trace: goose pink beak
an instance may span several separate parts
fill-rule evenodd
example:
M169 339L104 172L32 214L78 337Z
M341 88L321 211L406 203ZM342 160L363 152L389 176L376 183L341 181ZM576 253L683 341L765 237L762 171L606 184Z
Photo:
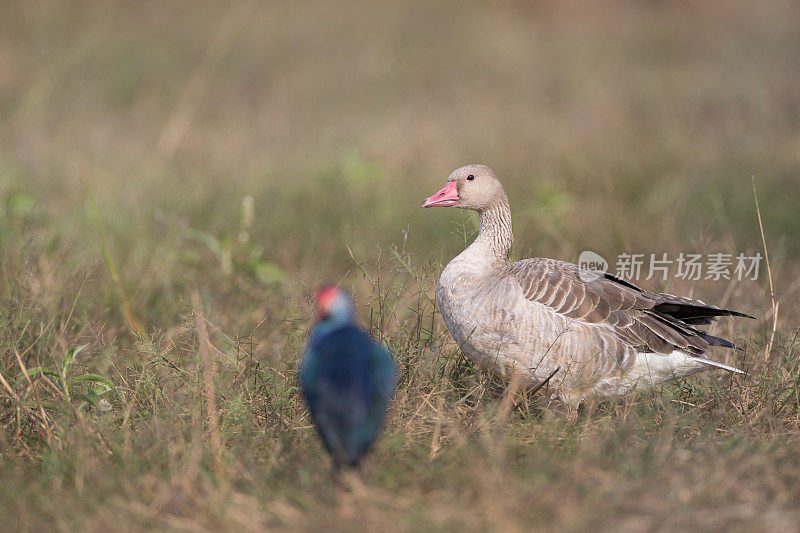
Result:
M457 205L460 200L457 189L457 185L455 181L448 181L446 185L439 191L433 195L427 198L422 202L421 207L425 208L438 206L445 207Z

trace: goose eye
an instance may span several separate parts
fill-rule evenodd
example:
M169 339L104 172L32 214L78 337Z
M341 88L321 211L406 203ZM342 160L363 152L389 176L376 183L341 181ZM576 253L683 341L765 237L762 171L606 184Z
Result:
M475 179L475 176L471 174L467 176L467 180L471 181Z

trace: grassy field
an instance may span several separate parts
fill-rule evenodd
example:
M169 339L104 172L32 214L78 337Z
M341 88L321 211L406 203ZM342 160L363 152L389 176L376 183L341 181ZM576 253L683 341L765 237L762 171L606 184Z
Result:
M312 530L794 530L800 522L800 213L800 12L792 2L762 2L416 2L379 6L364 2L221 3L209 2L8 2L0 6L0 504L1 530ZM744 350L717 356L750 372L745 378L711 373L611 402L589 405L571 426L544 395L520 396L489 380L463 357L442 324L433 300L438 273L475 233L475 218L457 210L419 210L419 202L441 186L452 169L470 162L488 163L501 175L511 200L516 238L513 257L545 256L574 261L586 248L612 258L621 252L764 253L750 177L756 180L778 312L764 267L757 281L642 281L644 287L700 297L759 317L757 321L723 321L712 331L736 340ZM344 500L336 499L327 459L298 394L295 374L312 313L311 293L322 281L338 282L353 293L360 321L395 352L402 371L387 431Z

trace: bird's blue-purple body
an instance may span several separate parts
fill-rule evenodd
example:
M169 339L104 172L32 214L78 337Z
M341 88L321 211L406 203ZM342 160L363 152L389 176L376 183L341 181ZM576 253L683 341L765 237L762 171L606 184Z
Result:
M355 467L377 438L382 428L385 416L394 392L396 375L394 359L387 349L375 342L353 322L350 300L344 292L334 286L321 291L319 298L319 320L312 331L300 369L300 384L312 417L325 446L331 454L337 468L347 465Z

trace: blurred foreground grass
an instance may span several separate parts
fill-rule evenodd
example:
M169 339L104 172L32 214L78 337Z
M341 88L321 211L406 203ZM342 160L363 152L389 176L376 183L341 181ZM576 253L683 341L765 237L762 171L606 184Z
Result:
M5 3L0 8L0 373L0 515L12 530L81 529L261 530L265 527L333 529L789 529L800 521L800 398L798 366L800 195L800 13L790 1L760 3L607 2L592 8L575 3L416 3L379 7L364 3ZM498 170L512 199L517 257L540 255L572 260L585 248L613 258L618 252L757 252L762 249L750 178L756 179L780 308L772 351L765 351L773 323L767 281L672 283L664 287L758 315L758 323L722 322L716 330L746 348L728 358L751 373L743 379L712 373L615 402L591 406L574 428L547 409L547 398L510 398L463 359L435 313L432 299L438 273L474 230L474 219L454 210L419 211L419 201L439 188L453 167L483 161ZM364 472L364 487L337 504L324 457L295 388L295 372L311 314L309 296L321 281L336 281L354 292L362 321L397 353L403 372L390 425ZM218 429L209 420L197 338L198 310L210 330ZM190 302L196 290L203 308Z

